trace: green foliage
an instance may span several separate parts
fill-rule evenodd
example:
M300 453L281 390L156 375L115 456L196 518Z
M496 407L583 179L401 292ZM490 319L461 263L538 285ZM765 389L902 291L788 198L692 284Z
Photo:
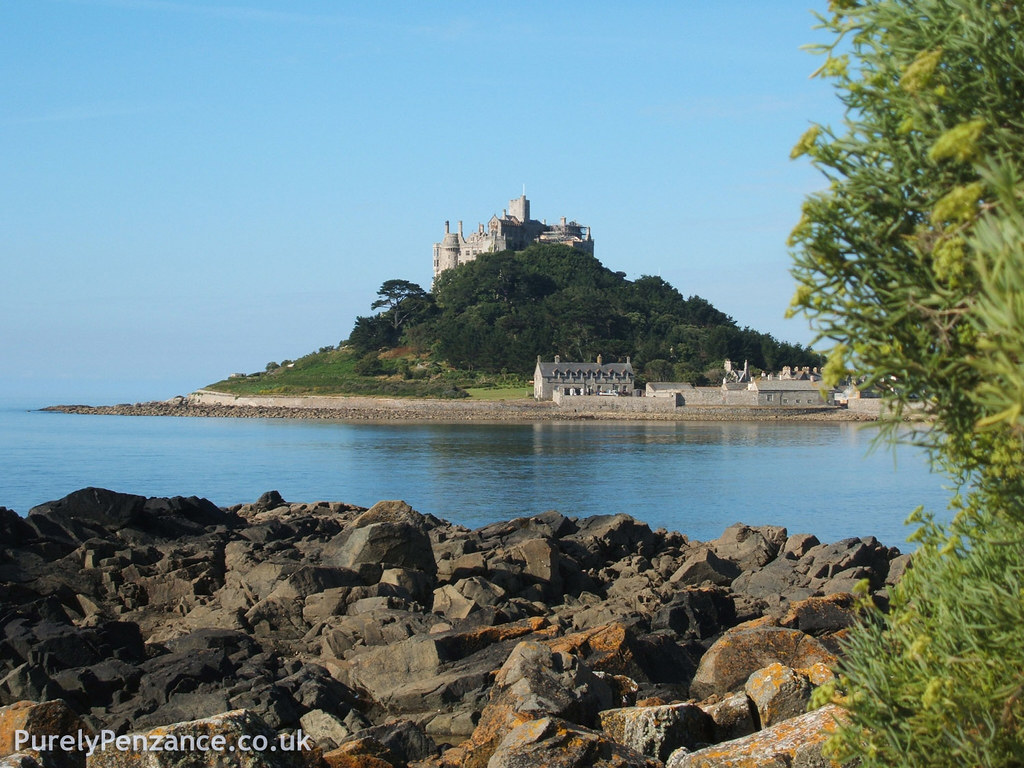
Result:
M269 372L256 373L244 378L229 379L209 385L208 389L243 396L272 395L347 395L403 397L452 398L468 397L467 388L524 388L526 383L523 377L509 374L485 374L448 369L429 363L414 355L380 355L376 352L361 354L350 348L340 349L327 348L296 360L291 367L279 367Z
M378 354L375 352L368 352L357 360L353 367L354 373L361 376L375 376L383 374L385 371Z
M835 342L826 370L828 376L865 375L894 405L882 435L898 440L903 418L922 414L914 437L961 488L952 501L953 523L940 527L918 512L914 568L893 594L891 613L875 615L853 634L842 669L852 723L831 744L839 759L860 758L864 766L1007 766L1024 764L1024 502L1024 209L1022 205L1024 166L1024 67L1019 42L1024 34L1024 11L1019 3L984 0L835 0L821 24L837 36L819 73L832 78L848 113L842 133L815 125L794 148L794 155L808 155L830 182L827 191L809 197L793 236L798 287L792 306L813 319L822 337Z
M657 371L671 378L676 364L684 363L686 370L701 370L726 358L745 360L764 368L786 365L820 365L821 359L807 348L778 342L768 334L738 328L733 320L700 297L685 298L660 277L644 276L632 282L606 268L591 255L561 245L534 245L523 251L483 254L473 261L442 273L434 285L435 312L406 323L402 341L460 368L493 372L505 369L526 373L532 371L537 356L593 361L600 353L608 361L630 357L641 368L658 359Z

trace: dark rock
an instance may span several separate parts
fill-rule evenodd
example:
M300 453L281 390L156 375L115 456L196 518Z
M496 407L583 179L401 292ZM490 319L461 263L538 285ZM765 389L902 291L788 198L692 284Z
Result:
M856 600L852 594L840 593L821 597L812 597L791 604L787 613L779 620L780 626L796 629L808 634L816 636L839 631L853 625L857 619Z
M361 515L325 549L325 563L356 570L365 565L381 568L407 568L421 571L434 578L436 574L436 565L424 518L403 502L380 502Z
M594 726L599 712L612 706L613 700L610 687L574 656L553 650L540 643L525 640L517 645L497 673L487 704L469 741L463 747L468 754L468 766L485 766L500 743L514 728L530 720L551 716L583 726Z
M736 523L725 530L722 536L709 543L719 557L732 562L744 571L765 566L776 557L787 539L787 533L785 528L770 526L751 527L741 523Z
M280 493L276 489L262 493L253 507L263 511L267 511L279 507L287 505Z
M722 586L730 584L740 573L740 568L734 562L720 558L710 549L702 549L696 553L690 556L672 575L669 579L670 583L686 586L695 586L707 583Z
M652 630L669 629L682 639L703 639L715 636L736 623L736 611L734 599L727 590L720 588L689 588L672 592L668 603L657 609L651 620Z
M556 718L545 717L527 722L513 729L500 741L487 764L488 768L524 768L528 766L543 766L547 768L661 768L662 763L618 743L605 735Z
M383 725L370 727L356 733L355 738L371 738L383 745L395 758L395 765L401 765L429 758L437 753L437 745L420 727L408 720L398 720Z

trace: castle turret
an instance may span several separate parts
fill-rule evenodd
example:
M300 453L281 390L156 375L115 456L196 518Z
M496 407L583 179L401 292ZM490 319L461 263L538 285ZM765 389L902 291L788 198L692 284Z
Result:
M510 215L516 218L523 223L530 221L530 204L524 193L520 198L510 201L508 210Z

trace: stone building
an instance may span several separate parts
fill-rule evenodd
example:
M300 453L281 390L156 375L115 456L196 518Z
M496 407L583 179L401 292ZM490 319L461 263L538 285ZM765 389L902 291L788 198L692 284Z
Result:
M623 363L614 363L604 364L600 354L596 363L562 362L559 356L555 356L553 363L542 362L538 355L534 376L534 397L538 400L552 400L556 389L564 396L606 395L613 396L632 396L634 387L634 373L629 358Z
M433 274L435 279L443 271L476 259L479 254L509 250L521 250L534 243L558 243L577 248L590 254L594 253L594 244L589 227L561 218L558 224L550 225L545 221L530 219L530 202L525 195L511 201L501 218L494 214L487 225L479 224L477 230L466 237L460 220L456 232L450 231L449 222L445 221L445 233L442 241L433 245Z
M756 393L756 404L774 406L793 406L822 405L829 404L829 396L824 390L821 384L815 381L802 379L756 379L749 384L749 390Z

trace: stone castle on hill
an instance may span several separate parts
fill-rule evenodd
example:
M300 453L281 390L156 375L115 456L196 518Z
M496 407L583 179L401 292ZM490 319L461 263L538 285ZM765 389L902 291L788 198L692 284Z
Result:
M553 243L569 245L592 255L595 250L589 227L561 218L560 223L552 225L530 218L530 203L524 194L520 198L511 200L502 217L492 216L485 231L484 223L479 224L477 231L465 237L462 230L462 221L458 223L457 232L450 232L449 222L445 221L445 233L442 241L433 245L433 274L435 279L445 270L476 259L479 254L509 250L521 250L534 243Z

